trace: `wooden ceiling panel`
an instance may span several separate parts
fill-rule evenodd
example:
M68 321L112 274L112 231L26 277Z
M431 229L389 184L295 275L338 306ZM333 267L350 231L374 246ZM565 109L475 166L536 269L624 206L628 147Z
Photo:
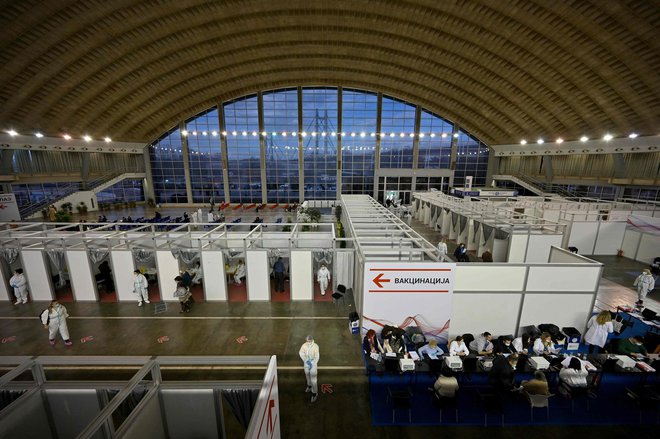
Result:
M660 105L660 3L656 0L570 0L550 2L543 0L390 1L258 0L100 0L43 2L35 0L8 1L0 12L0 129L39 130L50 136L66 130L108 135L114 139L148 142L183 119L217 103L265 88L302 85L345 86L375 90L414 102L455 122L488 143L516 143L520 138L551 137L577 138L586 131L655 134Z

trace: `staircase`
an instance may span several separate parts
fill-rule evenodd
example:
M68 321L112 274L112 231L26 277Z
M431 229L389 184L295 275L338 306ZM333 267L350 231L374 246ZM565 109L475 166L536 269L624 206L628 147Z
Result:
M492 179L499 181L510 181L540 196L553 197L575 198L579 197L579 194L573 193L564 189L564 188L559 185L554 184L526 175L494 175Z
M52 204L54 204L66 197L76 192L83 190L81 187L83 182L73 182L63 186L58 186L58 189L61 189L56 195L36 202L21 206L18 211L23 219L27 218ZM95 193L99 192L126 178L132 178L124 176L130 176L134 174L119 174L114 173L110 174L106 174L85 182L86 189ZM145 174L140 174L143 178Z

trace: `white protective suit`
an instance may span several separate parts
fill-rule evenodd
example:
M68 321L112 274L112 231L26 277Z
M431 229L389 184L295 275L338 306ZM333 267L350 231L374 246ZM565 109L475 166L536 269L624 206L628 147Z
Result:
M447 244L444 242L439 242L437 246L438 250L440 254L440 262L446 262L450 259L447 258L447 250L448 252Z
M189 274L193 275L192 279L192 283L195 284L199 284L202 282L203 276L203 271L201 265L200 266L196 266L192 268L188 269Z
M49 340L50 344L54 344L57 333L59 331L62 338L68 346L71 344L68 328L66 320L69 316L65 307L59 303L51 308L44 310L41 316L41 320L43 324L48 326L49 334Z
M644 300L647 294L654 289L655 285L655 281L652 275L648 273L641 273L636 279L633 286L637 287L638 297L640 301Z
M236 270L234 276L234 282L237 284L241 284L241 279L246 276L246 267L244 263L239 263L236 268Z
M317 280L318 282L320 287L321 295L325 295L331 276L329 270L324 266L323 266L318 270L317 275Z
M307 384L307 390L311 392L315 396L318 392L318 384L317 380L318 370L317 366L320 356L319 346L312 340L304 343L300 348L299 355L304 364L304 368Z
M10 284L13 288L16 299L15 305L22 303L25 304L28 300L27 282L24 274L20 274L16 273L10 280Z
M133 291L138 297L138 306L142 306L143 301L147 303L150 303L148 295L148 283L146 278L143 274L139 273L134 273L133 287Z

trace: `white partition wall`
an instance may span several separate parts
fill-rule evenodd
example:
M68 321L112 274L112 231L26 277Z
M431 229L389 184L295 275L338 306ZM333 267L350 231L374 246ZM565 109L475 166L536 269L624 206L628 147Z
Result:
M227 290L224 257L222 251L214 251L208 250L201 252L201 265L203 273L203 278L204 292L206 301L227 301Z
M177 259L173 256L171 251L167 250L158 250L156 253L156 265L158 276L158 281L160 292L161 301L179 301L173 295L176 289L176 283L173 279L179 275L179 264Z
M523 266L510 266L506 264L477 263L473 264L464 264L458 265L456 269L455 292L468 291L476 292L481 291L523 291L527 272L527 267Z
M450 232L451 218L451 214L446 211L442 209L443 212L442 217L442 227L441 231L442 235L448 235Z
M526 294L521 314L520 327L531 325L537 325L541 323L551 323L556 324L559 328L566 327L574 327L583 334L590 314L584 312L592 307L594 294L570 293L564 294Z
M494 262L507 262L507 257L509 245L509 239L494 239L494 233L492 233L489 242L492 243L492 253ZM488 241L484 246L489 246Z
M135 268L131 251L127 250L113 250L109 253L113 271L112 272L114 279L117 296L119 302L126 301L137 301L137 296L133 292L133 275Z
M601 265L581 266L535 266L529 267L529 271L526 289L528 291L557 292L561 291L582 292L589 292L594 293L597 289L601 273Z
M15 298L13 290L9 285L9 279L13 276L13 272L5 276L4 270L0 268L0 301L11 301L11 302L15 301Z
M69 270L70 278L74 299L77 301L98 301L97 297L95 277L92 274L89 258L85 250L67 250L65 254Z
M449 331L451 339L458 335L466 333L478 334L487 331L494 335L505 335L518 333L516 328L522 293L462 293L454 292L450 327Z
M561 246L563 235L530 234L528 240L528 246L527 248L525 262L538 263L546 263L548 260L551 246Z
M640 242L637 253L635 259L649 264L652 262L654 258L660 255L660 236L647 233L644 233Z
M313 286L314 276L312 262L312 251L291 251L290 271L290 282L291 300L308 301L313 300Z
M269 285L270 277L270 267L268 261L268 255L266 250L251 250L247 252L246 262L247 268L247 285L248 301L270 301L270 289Z
M525 261L527 245L528 238L528 234L511 234L509 238L509 244L507 262L512 263Z
M626 222L600 222L598 230L597 238L593 254L596 255L616 255L622 244L626 228Z
M21 257L23 264L24 273L28 282L29 297L34 301L51 301L53 298L51 279L50 273L46 265L46 261L44 252L40 250L21 250Z
M625 233L624 238L621 249L623 250L624 256L635 260L642 234L636 230L628 229Z
M578 247L579 253L589 255L593 254L593 250L595 245L596 239L597 226L592 222L573 222L570 229L569 246Z

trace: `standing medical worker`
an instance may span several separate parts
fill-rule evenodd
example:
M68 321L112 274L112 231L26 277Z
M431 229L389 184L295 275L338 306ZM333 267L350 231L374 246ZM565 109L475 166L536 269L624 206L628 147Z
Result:
M138 297L138 306L143 306L143 301L148 304L150 303L148 295L148 283L146 277L138 270L134 270L134 275L133 284L134 286L133 291Z
M640 275L635 279L633 286L637 287L638 297L638 304L642 304L645 298L649 292L653 290L655 286L655 282L653 277L649 269L644 269Z
M308 335L306 338L306 342L300 347L299 355L304 364L304 368L307 384L306 393L312 392L311 401L312 403L317 400L318 392L317 378L318 372L317 366L320 357L319 346L315 343L312 335Z
M26 304L28 301L27 282L23 272L22 268L16 268L14 276L11 277L10 282L11 287L13 288L16 299L15 305L22 304L20 303Z
M439 242L437 246L439 253L440 262L446 262L449 260L447 256L448 248L447 249L446 239L442 238L440 242Z
M329 271L324 263L322 263L320 268L317 273L317 280L319 284L321 292L321 295L325 295L331 276Z
M73 344L70 339L66 320L69 316L66 309L63 305L59 304L57 300L53 300L47 309L43 311L40 317L45 329L49 329L49 345L55 345L55 337L58 331L59 331L65 345L69 346Z

